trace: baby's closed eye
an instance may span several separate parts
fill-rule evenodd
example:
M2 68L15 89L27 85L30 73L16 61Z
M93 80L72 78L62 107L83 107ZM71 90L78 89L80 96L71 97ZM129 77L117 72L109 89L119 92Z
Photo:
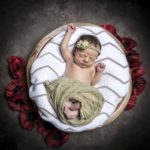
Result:
M97 58L93 57L88 58L92 61L93 61Z

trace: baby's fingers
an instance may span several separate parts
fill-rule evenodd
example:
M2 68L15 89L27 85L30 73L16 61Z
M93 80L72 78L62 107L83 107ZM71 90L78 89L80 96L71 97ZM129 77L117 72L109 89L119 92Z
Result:
M101 63L100 66L100 68L105 68L105 64L103 63Z

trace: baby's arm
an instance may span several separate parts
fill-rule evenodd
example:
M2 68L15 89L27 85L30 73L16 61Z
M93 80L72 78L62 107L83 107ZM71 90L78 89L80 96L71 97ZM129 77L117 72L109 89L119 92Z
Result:
M97 63L95 70L96 68L96 71L91 83L91 85L94 85L101 79L102 73L103 72L105 68L105 64L101 63L99 63L98 65Z
M76 30L75 25L71 24L69 24L67 28L67 31L61 43L61 52L64 59L66 62L70 57L71 59L72 55L70 51L68 49L68 44L70 39L72 35L75 31Z

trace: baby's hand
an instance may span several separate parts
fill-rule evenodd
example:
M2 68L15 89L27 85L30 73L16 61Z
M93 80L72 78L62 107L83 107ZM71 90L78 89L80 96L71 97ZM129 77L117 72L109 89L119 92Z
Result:
M103 63L98 63L96 66L96 71L99 72L103 72L105 68L105 64Z
M76 28L76 26L75 25L71 23L71 24L68 25L67 30L69 33L73 34L75 32Z

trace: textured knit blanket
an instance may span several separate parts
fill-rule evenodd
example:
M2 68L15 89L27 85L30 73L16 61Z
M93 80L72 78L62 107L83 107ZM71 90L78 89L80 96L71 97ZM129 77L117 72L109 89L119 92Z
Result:
M61 77L53 81L47 81L44 83L48 96L49 101L53 107L61 121L66 124L69 124L74 126L78 126L87 124L93 120L98 114L101 110L103 103L103 97L101 93L95 88L89 85L88 85L76 80L69 79L65 77ZM79 111L80 117L78 117L74 119L67 119L64 114L64 107L66 104L70 99L73 99L81 103L81 107Z

